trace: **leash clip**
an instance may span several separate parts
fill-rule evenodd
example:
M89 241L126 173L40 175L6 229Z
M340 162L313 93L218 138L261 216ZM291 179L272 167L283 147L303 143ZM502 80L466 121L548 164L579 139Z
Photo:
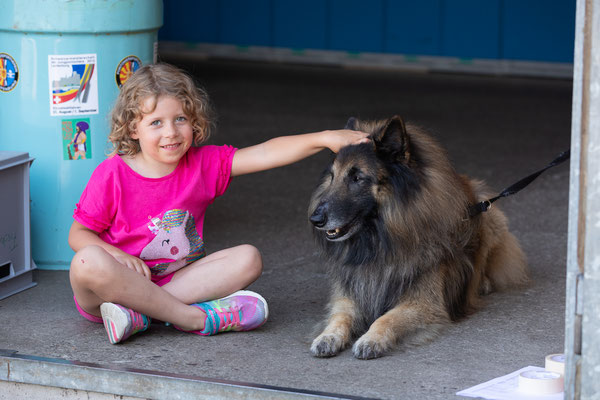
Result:
M482 204L485 208L481 211L483 212L486 212L490 210L492 207L492 202L490 200L486 200L482 202Z
M491 199L483 201L469 207L466 220L467 220L476 216L481 213L486 212L492 207L492 203L494 199Z

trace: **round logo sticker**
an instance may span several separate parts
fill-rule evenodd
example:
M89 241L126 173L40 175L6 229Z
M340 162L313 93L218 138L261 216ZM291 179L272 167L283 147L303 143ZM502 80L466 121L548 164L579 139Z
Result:
M5 53L0 53L0 91L4 92L8 92L12 90L17 85L18 81L18 68L16 63L14 59L9 55Z
M125 58L120 62L116 70L116 83L120 89L127 80L142 64L141 60L137 57L132 55Z

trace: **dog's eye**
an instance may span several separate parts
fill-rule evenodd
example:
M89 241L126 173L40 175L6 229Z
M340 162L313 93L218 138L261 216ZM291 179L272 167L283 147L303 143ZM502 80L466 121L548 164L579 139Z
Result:
M361 174L360 170L353 168L349 173L349 177L351 182L355 183L359 183L359 182L364 180L364 176L365 175Z

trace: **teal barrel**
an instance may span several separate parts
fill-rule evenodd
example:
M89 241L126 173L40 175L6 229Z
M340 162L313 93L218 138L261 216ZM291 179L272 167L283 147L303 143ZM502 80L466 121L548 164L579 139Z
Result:
M27 152L34 160L31 169L31 233L32 255L37 267L43 269L67 269L73 254L67 242L74 207L92 172L99 163L105 159L109 148L107 140L109 132L108 115L121 86L132 72L144 64L156 62L157 36L163 20L163 0L3 0L0 15L0 151Z

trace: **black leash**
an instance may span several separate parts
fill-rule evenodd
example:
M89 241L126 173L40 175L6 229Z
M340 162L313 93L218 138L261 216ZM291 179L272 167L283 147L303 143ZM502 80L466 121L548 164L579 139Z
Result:
M500 198L509 196L515 194L527 186L546 170L560 164L570 158L570 149L560 154L550 163L545 167L530 175L522 179L505 189L498 195L488 200L483 201L469 207L469 217L474 217L483 212L488 211L491 207L492 203Z

